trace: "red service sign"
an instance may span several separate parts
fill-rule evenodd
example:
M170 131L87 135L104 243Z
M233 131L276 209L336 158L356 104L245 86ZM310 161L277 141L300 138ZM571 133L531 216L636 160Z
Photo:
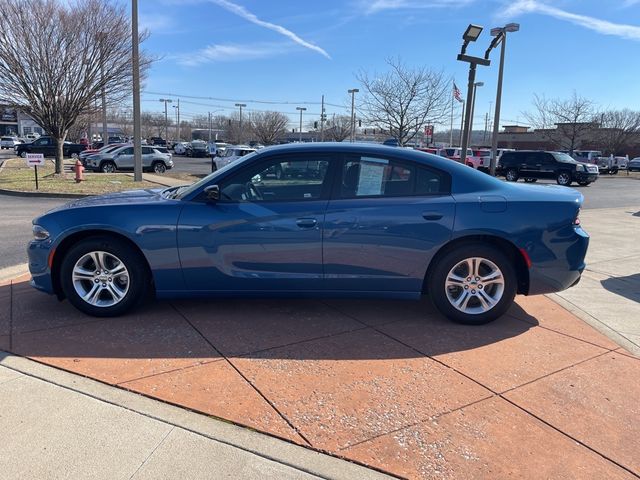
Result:
M425 126L425 135L430 137L431 135L432 137L434 129L433 125L429 125Z

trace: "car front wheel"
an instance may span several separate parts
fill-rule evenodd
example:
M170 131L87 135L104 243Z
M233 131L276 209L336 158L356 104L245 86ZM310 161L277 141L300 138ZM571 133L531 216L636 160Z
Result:
M453 321L466 324L480 325L494 320L504 314L511 305L516 294L517 278L514 267L508 257L495 247L478 243L461 245L439 258L428 280L428 290L433 303L440 312Z
M157 162L153 164L152 168L155 174L164 174L166 171L166 166L164 163L160 162Z
M27 152L26 151L22 151L20 154L21 159L22 158L26 158L27 154Z
M101 164L100 170L104 173L114 173L116 170L116 164L110 161L108 161Z
M64 255L60 270L60 282L63 292L70 303L83 312L92 316L103 317L118 316L130 309L144 298L149 284L149 274L143 259L128 244L121 240L105 236L88 238L77 243Z

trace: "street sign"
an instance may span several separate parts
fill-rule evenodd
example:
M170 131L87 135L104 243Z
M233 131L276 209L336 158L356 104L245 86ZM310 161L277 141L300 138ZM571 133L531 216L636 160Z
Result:
M45 162L44 155L42 154L27 153L26 155L26 159L27 165L31 167L36 166L44 166Z
M36 190L39 190L38 173L37 166L44 166L45 162L44 155L42 154L27 153L26 158L27 166L34 167L35 181Z

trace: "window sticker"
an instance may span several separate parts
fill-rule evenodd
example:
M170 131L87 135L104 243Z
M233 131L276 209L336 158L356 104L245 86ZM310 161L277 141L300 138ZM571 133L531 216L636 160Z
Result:
M389 162L388 160L368 157L361 157L360 164L360 172L358 182L357 196L361 196L382 195L382 187L385 168Z

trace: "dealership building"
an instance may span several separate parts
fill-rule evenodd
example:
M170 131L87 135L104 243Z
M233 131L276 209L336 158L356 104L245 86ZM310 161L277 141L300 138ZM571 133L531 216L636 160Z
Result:
M22 111L12 107L0 105L0 136L10 136L23 137L28 134L35 133L42 135L44 134L44 129L31 117Z

